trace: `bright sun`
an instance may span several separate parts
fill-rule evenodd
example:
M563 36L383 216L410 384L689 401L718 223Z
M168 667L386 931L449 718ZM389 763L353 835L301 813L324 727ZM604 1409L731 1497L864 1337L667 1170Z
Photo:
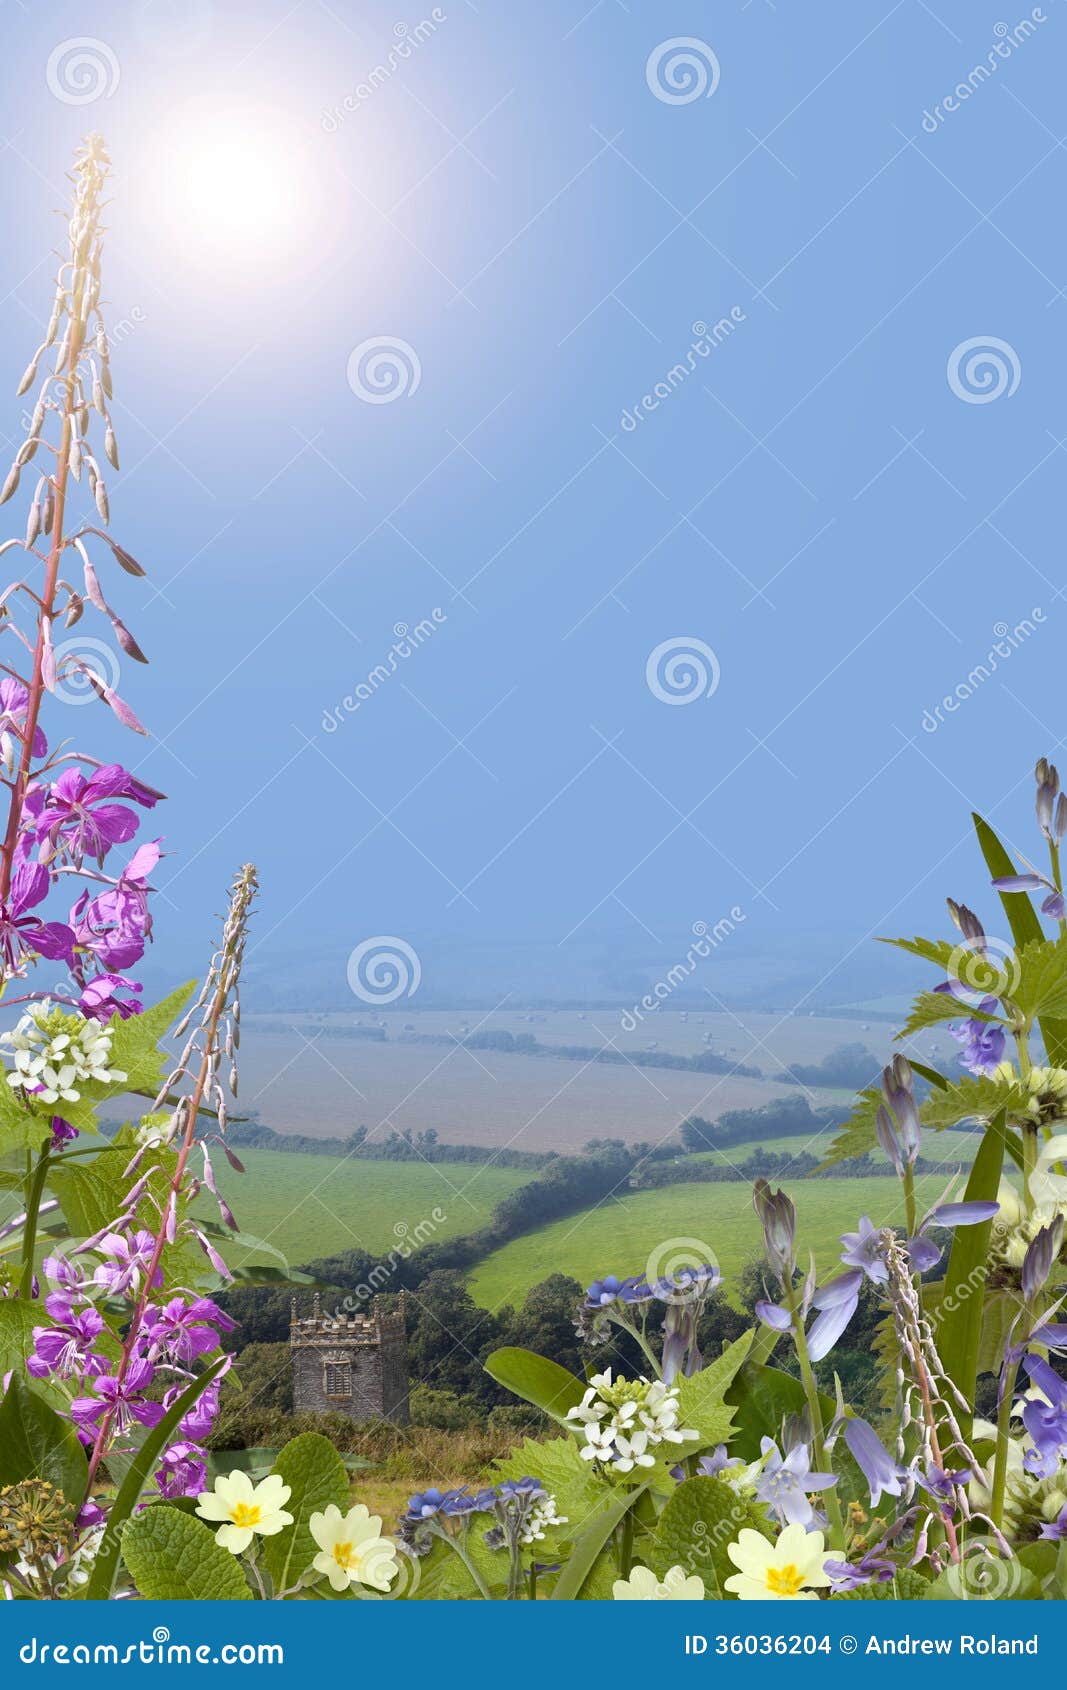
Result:
M274 113L259 111L221 120L213 116L180 124L165 137L160 154L161 185L179 243L189 256L236 264L297 248L307 237L315 220L315 174L304 158L301 142Z

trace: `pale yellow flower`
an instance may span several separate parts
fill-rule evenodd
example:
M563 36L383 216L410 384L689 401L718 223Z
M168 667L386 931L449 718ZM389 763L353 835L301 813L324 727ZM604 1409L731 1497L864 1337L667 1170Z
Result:
M293 1522L293 1516L283 1510L292 1492L278 1474L271 1474L254 1486L248 1474L236 1469L227 1476L219 1476L212 1490L199 1494L196 1515L209 1522L223 1522L216 1534L216 1542L236 1555L247 1549L256 1535L274 1536Z
M618 1600L662 1600L666 1599L703 1600L705 1596L705 1586L699 1575L686 1576L684 1568L680 1565L670 1568L662 1582L658 1581L654 1573L646 1567L638 1565L632 1568L628 1579L617 1579L613 1585L613 1599Z
M310 1532L320 1551L311 1562L315 1571L326 1575L333 1589L339 1593L355 1583L385 1592L400 1570L394 1542L381 1534L381 1518L370 1514L365 1505L356 1503L344 1516L336 1505L330 1504L325 1511L312 1513L309 1520Z
M824 1551L824 1540L820 1531L806 1532L803 1526L794 1524L786 1527L773 1545L761 1533L749 1528L742 1529L737 1542L728 1545L727 1553L739 1571L726 1580L724 1588L741 1599L816 1599L815 1587L829 1587L830 1579L823 1569L825 1560L833 1558L833 1551Z

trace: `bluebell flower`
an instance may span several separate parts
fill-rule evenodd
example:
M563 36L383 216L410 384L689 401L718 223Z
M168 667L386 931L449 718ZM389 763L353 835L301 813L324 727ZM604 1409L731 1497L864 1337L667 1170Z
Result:
M876 1506L883 1493L895 1497L901 1496L914 1476L889 1455L877 1434L867 1421L860 1418L847 1420L844 1431L847 1446L864 1474L870 1488L870 1502L872 1507Z
M1067 909L1064 893L1059 891L1048 877L1035 872L998 877L990 884L1000 892L1018 892L1043 891L1047 893L1041 904L1041 911L1055 920L1063 919Z
M833 1347L846 1329L856 1311L864 1276L862 1269L852 1269L815 1292L811 1302L819 1311L807 1335L807 1346L810 1359L814 1362L820 1361Z
M959 1059L961 1066L978 1076L988 1076L993 1073L1003 1058L1006 1045L1006 1030L999 1022L990 1022L972 1017L959 1024L949 1026L948 1031L963 1046ZM997 999L987 998L978 1007L988 1009L995 1005Z
M858 1231L840 1236L840 1240L846 1247L839 1258L845 1266L860 1269L867 1279L876 1284L887 1284L889 1275L882 1250L880 1229L874 1227L868 1216L864 1215L859 1219Z
M766 1504L777 1520L784 1526L796 1524L809 1528L814 1523L815 1513L808 1496L808 1492L829 1489L838 1482L835 1475L811 1471L809 1447L803 1443L794 1444L783 1457L773 1440L765 1436L761 1441L761 1450L765 1458L763 1469L756 1482L755 1493L758 1500Z
M773 1191L766 1179L760 1177L753 1184L753 1204L763 1228L765 1250L770 1266L783 1284L791 1280L796 1261L796 1211L794 1205L783 1190Z
M1040 1529L1039 1537L1047 1541L1061 1541L1067 1537L1067 1506L1065 1506L1054 1521L1045 1523Z
M910 1258L917 1273L927 1272L940 1261L942 1252L939 1246L926 1236L930 1229L936 1227L948 1229L979 1224L992 1219L998 1213L1000 1205L994 1201L967 1201L958 1203L950 1202L938 1204L923 1217L915 1236L907 1241Z
M1067 1445L1067 1385L1043 1358L1031 1356L1026 1359L1024 1365L1032 1383L1046 1400L1034 1399L1027 1400L1022 1411L1023 1424L1034 1445L1024 1456L1024 1465L1028 1471L1041 1478L1051 1477L1057 1469Z
M608 1275L594 1281L587 1289L585 1307L590 1312L608 1309L618 1305L631 1305L652 1299L652 1289L636 1275L621 1279L615 1275Z
M871 1584L888 1582L894 1577L896 1569L894 1563L878 1556L874 1551L866 1555L857 1563L828 1560L824 1562L824 1570L830 1578L832 1594L839 1594Z

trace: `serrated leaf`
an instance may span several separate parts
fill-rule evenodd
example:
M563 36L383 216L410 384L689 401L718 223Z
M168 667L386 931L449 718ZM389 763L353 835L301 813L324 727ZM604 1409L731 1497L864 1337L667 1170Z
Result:
M952 1021L971 1019L987 1022L999 1021L1004 1024L1001 1017L963 1003L947 993L922 992L915 999L906 1022L897 1035L898 1039L906 1038L926 1028Z
M6 1082L5 1072L0 1068L0 1157L16 1151L37 1151L51 1135L51 1114L38 1114L22 1101L23 1094L15 1092Z
M671 1465L681 1456L693 1455L708 1447L728 1440L734 1427L734 1412L726 1399L729 1390L751 1351L755 1329L750 1329L728 1346L717 1359L690 1377L677 1380L679 1400L679 1425L697 1430L700 1435L699 1440L672 1447Z
M293 1439L281 1449L272 1469L290 1488L291 1494L283 1508L293 1516L293 1524L277 1534L263 1540L261 1560L272 1577L276 1591L291 1587L309 1568L318 1548L310 1532L309 1521L311 1514L334 1504L345 1514L350 1504L350 1479L340 1455L328 1439L317 1433L304 1433Z
M75 1509L80 1507L85 1492L88 1472L86 1456L70 1421L59 1414L26 1382L19 1372L14 1372L0 1406L0 1486L14 1484L31 1477L44 1479L58 1488Z
M1017 953L1019 980L1009 995L1025 1016L1061 1016L1067 1013L1067 937L1032 942L1020 948Z
M741 1529L754 1529L770 1539L774 1536L764 1512L739 1495L737 1491L721 1478L699 1476L680 1483L661 1515L651 1550L652 1567L661 1581L672 1567L681 1566L687 1575L698 1574L704 1579L706 1599L730 1599L724 1587L726 1578L737 1571L728 1554L728 1545L736 1542Z
M198 1519L162 1502L149 1507L127 1522L122 1532L122 1554L140 1596L149 1600L252 1600L252 1595L237 1557L219 1546L211 1529Z
M989 1122L1002 1108L1009 1116L1023 1111L1028 1103L1028 1092L1018 1081L997 1079L986 1076L967 1076L930 1095L920 1106L920 1116L924 1125L940 1130L970 1120Z
M166 1057L159 1046L180 1016L195 986L196 981L190 981L141 1014L123 1020L116 1011L107 1025L112 1035L110 1066L125 1072L127 1079L113 1089L117 1092L138 1089L156 1090L164 1078Z
M838 1592L831 1600L918 1600L925 1597L929 1589L929 1581L913 1569L899 1568L892 1579L884 1583L871 1583L850 1591Z
M558 1363L521 1347L508 1346L494 1351L483 1365L491 1377L515 1395L535 1405L558 1422L575 1429L565 1418L568 1409L581 1403L587 1388L586 1384Z
M828 1152L817 1172L839 1162L849 1160L864 1155L877 1145L876 1120L878 1109L884 1100L880 1091L874 1088L867 1088L859 1093L852 1114L832 1142Z
M931 940L920 937L910 939L881 937L878 941L900 949L931 963L947 974L949 964L952 957L959 950L959 945L947 940Z
M571 1539L581 1530L604 1494L604 1486L592 1470L593 1464L582 1459L578 1446L571 1437L560 1437L541 1442L528 1439L506 1458L494 1462L494 1474L500 1478L518 1480L527 1476L536 1477L556 1501L557 1512L566 1518L567 1524L556 1531L559 1541ZM546 1560L539 1547L538 1560Z

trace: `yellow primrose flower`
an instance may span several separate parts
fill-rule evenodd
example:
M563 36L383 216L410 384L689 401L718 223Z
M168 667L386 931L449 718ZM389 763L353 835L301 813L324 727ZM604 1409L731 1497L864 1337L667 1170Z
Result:
M680 1565L674 1566L667 1572L663 1581L659 1582L653 1572L646 1567L638 1565L632 1568L628 1579L617 1579L613 1585L613 1599L618 1600L643 1599L660 1600L667 1599L704 1600L705 1590L703 1581L699 1575L686 1576L684 1568Z
M224 1522L216 1534L216 1542L236 1555L247 1549L256 1535L274 1536L293 1522L293 1516L283 1510L292 1492L278 1474L271 1474L255 1486L246 1472L234 1470L227 1476L219 1476L212 1490L199 1494L196 1515L209 1522Z
M742 1599L816 1599L814 1587L828 1587L831 1581L823 1569L825 1560L833 1558L832 1551L825 1551L822 1532L806 1532L802 1525L793 1524L784 1528L774 1545L753 1528L742 1529L737 1542L728 1545L727 1554L740 1571L726 1580L724 1588Z
M336 1504L330 1504L325 1511L312 1513L309 1520L310 1532L320 1551L311 1562L315 1571L326 1575L333 1589L340 1592L357 1583L382 1591L388 1590L390 1582L400 1571L394 1543L381 1535L381 1517L371 1515L364 1504L356 1504L343 1516Z

